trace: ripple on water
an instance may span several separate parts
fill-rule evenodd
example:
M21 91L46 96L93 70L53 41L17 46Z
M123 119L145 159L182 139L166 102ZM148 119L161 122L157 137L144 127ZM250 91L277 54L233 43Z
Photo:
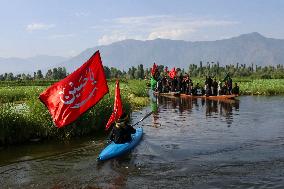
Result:
M169 99L165 98L158 99L159 110L143 121L144 134L141 143L131 152L119 158L102 163L96 163L96 157L104 145L104 139L90 139L94 142L79 141L71 145L53 144L49 146L42 146L36 147L47 151L30 148L29 152L24 151L14 156L5 154L6 158L12 161L2 161L0 169L0 185L5 188L84 188L90 187L99 188L284 188L284 127L283 112L284 102L283 97L249 97L244 96L238 101L210 101L198 99L190 99L186 100L178 98ZM133 124L151 110L150 106L141 111L132 113Z

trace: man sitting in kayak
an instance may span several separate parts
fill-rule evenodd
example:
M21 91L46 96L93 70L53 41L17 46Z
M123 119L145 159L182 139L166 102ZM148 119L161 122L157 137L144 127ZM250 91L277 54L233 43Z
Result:
M132 141L131 134L134 134L136 131L132 126L128 124L129 119L127 114L125 113L123 113L121 117L117 120L110 134L110 140L117 144L122 144L128 142Z

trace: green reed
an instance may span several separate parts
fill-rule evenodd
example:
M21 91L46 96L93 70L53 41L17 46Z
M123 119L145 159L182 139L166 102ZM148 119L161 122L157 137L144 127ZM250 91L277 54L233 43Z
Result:
M241 81L239 82L240 90L241 94L244 95L284 95L284 79L256 79L258 80L244 81L246 82Z
M274 95L284 95L284 79L260 79L242 78L232 78L233 82L233 87L235 83L237 83L240 89L240 94L243 95L269 95L267 96ZM205 78L194 78L192 79L195 87L195 83L199 83L202 87L203 86L205 82Z
M7 86L5 87L0 87L0 104L3 103L13 102L22 101L26 101L32 98L33 97L38 97L39 95L46 87L38 86Z
M32 140L53 139L66 140L73 137L79 137L92 134L100 133L104 133L104 128L113 110L115 82L108 82L110 93L105 95L103 99L73 123L65 127L59 129L55 126L47 109L44 104L39 101L38 96L46 87L23 86L5 87L0 87L0 145L15 144ZM124 110L129 113L137 108L145 106L148 102L147 91L145 90L146 82L137 80L138 81L126 81L120 83L122 100Z

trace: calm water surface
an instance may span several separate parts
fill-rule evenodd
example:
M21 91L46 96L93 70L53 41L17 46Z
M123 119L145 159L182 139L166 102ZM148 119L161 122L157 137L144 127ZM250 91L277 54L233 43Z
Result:
M0 188L284 188L284 97L261 97L243 96L239 100L221 101L211 101L199 99L160 98L142 111L133 113L133 122L138 120L151 110L157 110L157 112L143 122L144 134L141 143L130 153L122 157L102 163L96 163L96 157L105 144L105 137L98 138L75 140L65 144L52 143L25 145L4 149L0 149Z

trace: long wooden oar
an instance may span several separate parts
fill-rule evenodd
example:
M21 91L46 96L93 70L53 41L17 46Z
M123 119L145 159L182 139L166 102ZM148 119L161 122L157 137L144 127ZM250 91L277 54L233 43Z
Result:
M141 122L148 117L154 112L152 110L151 112L147 114L137 122L131 126L133 127Z

